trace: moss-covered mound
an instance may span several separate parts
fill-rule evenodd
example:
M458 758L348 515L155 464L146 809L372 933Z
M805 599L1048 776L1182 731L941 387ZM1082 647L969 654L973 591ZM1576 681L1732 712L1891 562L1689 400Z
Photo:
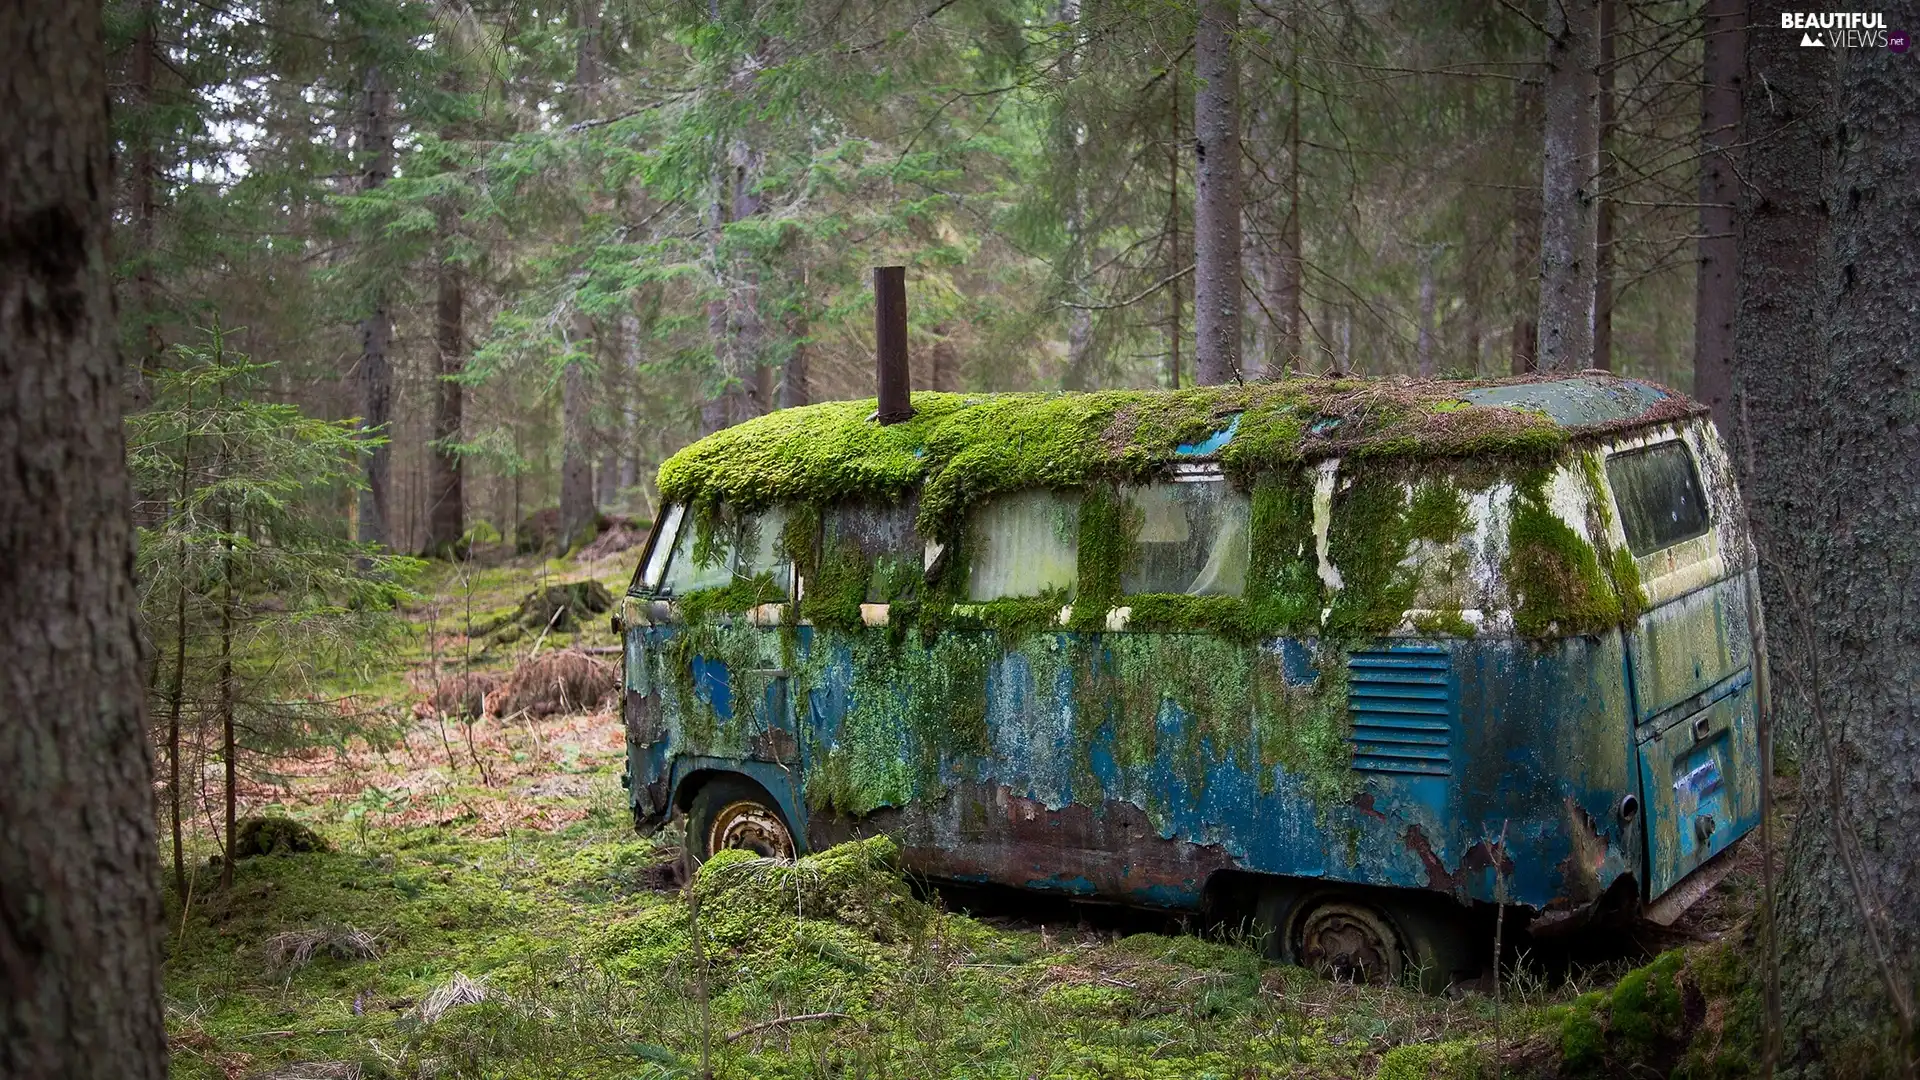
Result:
M237 823L234 854L237 859L261 855L324 852L332 850L325 838L307 826L288 818L270 815L243 819Z
M920 532L949 537L958 529L959 511L978 497L1013 489L1078 487L1097 481L1144 480L1181 461L1215 461L1243 487L1263 473L1333 456L1417 459L1481 456L1510 460L1545 460L1582 432L1687 415L1699 407L1661 388L1597 373L1569 377L1485 382L1310 378L1166 391L983 394L915 393L913 419L884 427L873 421L874 400L833 402L770 413L702 439L663 463L658 480L662 497L709 509L722 502L746 511L779 501L813 503L848 497L890 498L921 484Z
M932 913L914 897L899 872L897 844L884 835L846 843L793 861L769 859L734 850L718 852L699 869L693 884L706 934L721 944L738 945L766 935L770 926L794 917L831 919L861 929L880 941L907 940L925 926Z

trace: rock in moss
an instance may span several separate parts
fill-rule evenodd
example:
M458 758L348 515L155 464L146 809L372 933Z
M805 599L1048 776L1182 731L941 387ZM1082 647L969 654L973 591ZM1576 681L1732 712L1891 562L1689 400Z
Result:
M899 871L897 844L884 835L846 843L793 861L763 858L744 851L721 851L699 869L693 887L700 906L703 929L712 940L725 945L747 945L787 918L830 919L855 927L884 942L910 938L927 924L931 911L914 897Z
M288 818L269 815L242 819L238 824L235 843L235 858L243 858L260 855L324 852L332 850L331 845L314 830Z

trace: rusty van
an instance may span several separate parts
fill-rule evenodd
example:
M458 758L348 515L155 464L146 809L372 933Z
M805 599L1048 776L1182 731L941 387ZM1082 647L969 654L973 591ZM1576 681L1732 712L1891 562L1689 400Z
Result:
M1295 379L1238 386L1074 394L913 393L911 419L878 424L873 401L817 404L764 415L691 444L660 469L661 513L621 609L631 804L643 830L683 814L692 856L738 847L781 858L878 831L893 836L911 870L935 881L993 883L1123 904L1196 911L1241 904L1282 957L1352 978L1442 981L1475 968L1484 951L1461 927L1494 905L1562 930L1621 913L1671 918L1760 813L1753 637L1755 565L1726 452L1703 406L1648 382L1596 373L1482 382Z

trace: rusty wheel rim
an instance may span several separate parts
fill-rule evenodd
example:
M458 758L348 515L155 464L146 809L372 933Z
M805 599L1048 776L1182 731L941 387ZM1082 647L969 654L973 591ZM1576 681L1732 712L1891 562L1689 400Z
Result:
M791 859L794 853L794 844L790 833L776 812L756 802L741 800L726 805L716 814L708 831L708 851L735 850L751 851L763 857Z
M1390 984L1397 980L1401 969L1400 941L1391 926L1376 912L1366 906L1335 901L1322 904L1309 911L1299 924L1297 953L1303 966L1335 981L1362 984Z

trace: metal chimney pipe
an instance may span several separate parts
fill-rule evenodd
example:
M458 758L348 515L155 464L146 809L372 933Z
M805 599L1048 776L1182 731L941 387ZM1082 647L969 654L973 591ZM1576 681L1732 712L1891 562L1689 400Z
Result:
M910 402L910 378L907 345L907 313L904 266L874 267L873 275L876 304L875 312L876 340L877 420L883 425L900 422L911 418L915 414Z

